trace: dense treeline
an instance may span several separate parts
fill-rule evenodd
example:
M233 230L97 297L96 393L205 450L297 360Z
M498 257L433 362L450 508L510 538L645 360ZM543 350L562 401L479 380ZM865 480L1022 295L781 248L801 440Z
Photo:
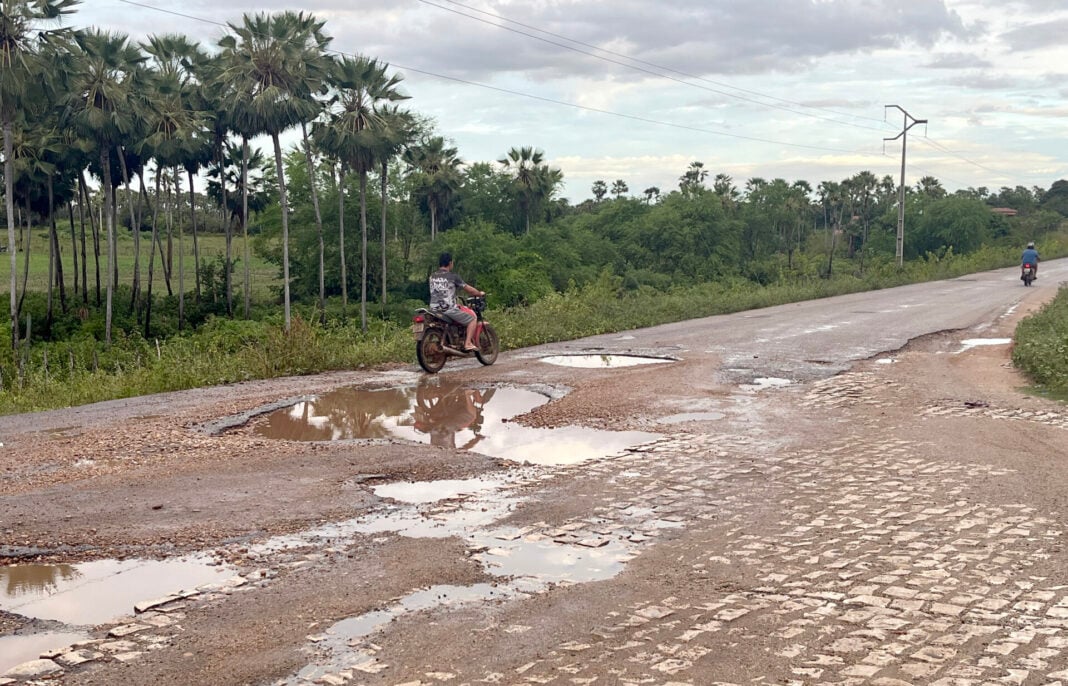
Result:
M573 205L561 196L564 177L535 146L512 147L494 161L465 161L434 124L408 106L400 75L376 59L334 55L324 22L304 13L246 14L210 51L181 35L153 36L141 44L106 30L71 31L57 22L76 10L77 0L26 0L3 3L0 30L0 119L3 130L11 343L92 337L106 345L138 335L146 340L197 327L211 316L260 320L281 308L281 330L291 331L294 304L320 323L356 318L365 333L380 319L401 320L425 294L425 277L441 249L455 252L459 271L505 306L521 305L610 277L625 291L664 291L715 282L772 285L878 270L894 261L899 188L892 177L863 171L840 181L737 180L707 171L699 160L680 171L676 187L632 193L624 179L595 181L589 199ZM934 177L925 177L905 191L906 260L974 252L985 246L1016 246L1057 233L1068 213L1068 180L1043 188L970 189L949 194ZM28 296L31 265L38 252L47 253L46 289ZM268 284L253 282L251 265L266 258L279 268ZM207 236L219 236L217 254L203 253ZM275 290L268 300L253 297L267 284ZM283 134L299 141L285 151Z

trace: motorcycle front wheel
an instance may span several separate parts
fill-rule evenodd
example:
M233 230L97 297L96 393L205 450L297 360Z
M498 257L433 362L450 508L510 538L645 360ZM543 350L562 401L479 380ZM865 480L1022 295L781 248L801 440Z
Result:
M491 365L496 361L499 351L499 339L497 334L493 327L487 323L483 323L482 327L478 340L478 349L476 352L476 356L479 362L484 365Z
M436 373L442 369L447 359L447 355L444 349L443 333L440 329L432 328L424 333L423 337L416 345L417 358L420 366L428 373Z

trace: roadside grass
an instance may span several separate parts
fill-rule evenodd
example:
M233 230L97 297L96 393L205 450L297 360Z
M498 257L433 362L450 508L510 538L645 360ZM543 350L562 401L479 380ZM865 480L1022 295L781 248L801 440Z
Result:
M1062 286L1056 296L1039 311L1020 322L1016 330L1012 356L1014 364L1032 379L1043 390L1063 399L1068 393L1068 286Z
M136 334L118 336L108 348L88 334L68 341L36 344L22 350L20 360L9 355L0 362L0 413L5 414L84 404L98 401L249 380L414 361L414 345L406 322L371 318L367 332L361 331L357 321L340 319L337 304L331 302L329 322L319 326L313 306L297 305L290 332L285 333L279 312L253 322L210 317L196 332L179 334L163 340L147 340ZM957 276L1017 264L1016 250L987 248L968 255L930 255L899 268L890 261L870 262L861 275L846 261L832 280L813 277L767 286L740 280L659 291L643 286L629 291L621 278L606 273L592 284L548 296L525 307L491 310L487 316L499 332L505 350L714 315ZM1064 323L1068 314L1061 314L1060 348L1054 334L1043 333L1044 349L1034 356L1044 375L1039 383L1064 383L1068 376ZM0 347L11 350L9 332L0 332ZM402 313L421 305L415 301L391 308ZM1044 251L1053 254L1068 252L1067 245ZM1030 324L1042 333L1053 325ZM1052 368L1049 358L1056 358L1060 367ZM1029 348L1018 343L1021 354Z
M45 229L33 228L32 233L27 291L32 292L46 292L48 284L49 254L48 248L49 234ZM259 257L252 250L250 264L250 282L252 300L263 300L272 297L272 289L281 285L278 267ZM134 241L130 231L121 231L116 242L117 265L120 283L129 283L133 273L135 257ZM202 267L222 260L225 254L225 235L211 233L197 235ZM72 289L74 264L69 229L65 236L61 225L59 245L64 277L68 289ZM234 237L232 245L234 263L234 296L242 292L244 272L242 238ZM194 288L193 242L191 235L184 235L180 252L184 256L185 282L187 292ZM150 232L143 232L140 240L142 288L147 288ZM91 238L87 241L86 268L90 299L95 298L95 263ZM153 293L166 294L166 284L157 247L153 277ZM6 296L10 289L7 253L0 256L6 278L0 282L0 294ZM172 279L172 288L177 291L177 270L179 255L179 245L176 236L173 242L172 264L175 273ZM101 245L100 263L102 292L105 286L107 259L105 246ZM17 277L21 293L24 263L20 252ZM78 251L78 279L82 277L80 245ZM166 238L162 242L166 250Z

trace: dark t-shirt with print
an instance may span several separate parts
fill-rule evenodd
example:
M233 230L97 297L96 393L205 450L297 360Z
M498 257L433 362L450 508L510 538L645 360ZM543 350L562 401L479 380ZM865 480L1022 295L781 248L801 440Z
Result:
M434 310L444 311L456 307L456 291L463 288L466 284L459 275L447 270L440 269L429 276L430 307Z

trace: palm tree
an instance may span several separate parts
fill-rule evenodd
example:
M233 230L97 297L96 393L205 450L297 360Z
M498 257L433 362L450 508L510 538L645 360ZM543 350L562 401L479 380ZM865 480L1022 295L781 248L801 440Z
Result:
M219 56L198 53L193 69L200 83L197 93L200 109L214 114L211 119L211 161L215 164L207 173L218 180L216 186L225 240L224 270L225 274L225 299L228 317L233 317L233 231L231 207L229 203L226 165L227 141L232 129L229 113L226 109L226 85L221 78L223 61ZM209 182L209 193L213 190Z
M329 83L334 93L329 107L330 121L316 127L316 137L322 147L341 160L339 187L339 233L342 298L343 310L347 305L347 270L344 245L344 190L347 173L351 170L359 174L360 190L361 253L361 325L366 330L367 276L367 175L380 159L387 160L403 141L399 128L399 115L384 117L381 108L386 103L404 99L397 88L401 79L399 75L387 76L388 65L365 57L345 57L336 62Z
M625 181L621 179L618 179L613 182L611 192L617 199L629 192L629 188Z
M155 246L159 239L157 219L160 203L160 188L166 169L182 166L192 175L190 170L203 155L202 135L207 125L206 113L195 108L198 103L194 91L193 75L190 70L191 61L198 56L198 47L183 36L177 35L151 36L144 46L156 69L150 74L153 96L147 104L147 135L141 145L143 154L156 160L155 191L156 200L152 223L145 329L146 338L150 332ZM184 280L182 236L179 222L179 329L184 323ZM195 204L192 196L193 186L190 179L191 205Z
M704 188L704 182L709 172L704 168L704 164L699 161L694 161L689 166L686 172L679 178L680 182L679 187L684 196L691 196L695 195Z
M563 172L559 168L542 165L536 169L536 183L534 191L533 202L534 207L544 205L545 211L545 221L550 222L554 207L552 203L564 182Z
M830 234L828 262L825 278L831 278L833 274L833 259L837 241L837 236L841 225L846 203L845 199L848 183L841 183L826 181L820 183L817 188L821 207L824 214L825 226Z
M407 148L404 154L405 161L418 175L416 180L419 191L426 196L431 222L431 241L436 239L439 214L443 211L459 189L462 181L460 170L463 161L457 156L457 148L447 147L443 137L431 137L414 146Z
M529 233L532 210L538 196L538 176L537 168L542 166L544 158L543 151L531 147L513 148L512 147L506 155L498 160L505 170L512 174L514 190L525 222L525 232Z
M141 66L146 58L124 35L93 30L75 37L77 48L74 55L74 70L67 106L67 116L76 129L96 141L100 158L108 252L105 340L110 345L116 257L114 203L114 184L112 176L111 155L119 140L135 128L139 114L143 108L144 80Z
M289 332L291 321L289 243L289 211L279 134L292 127L310 121L321 110L314 98L326 76L329 62L323 58L330 39L321 32L324 23L306 14L287 11L276 15L261 14L244 15L241 25L228 24L232 33L219 41L224 65L222 80L232 88L230 108L235 118L235 128L245 137L263 133L271 137L274 149L282 225L284 312L285 329Z
M381 304L385 306L387 299L387 210L389 167L390 163L409 143L415 130L412 114L395 106L382 108L381 117L385 127L380 131L376 152L379 159L381 190L381 229L380 234L381 248Z
M10 287L11 345L17 349L19 338L17 303L17 251L15 247L15 223L13 176L13 139L15 123L21 116L28 114L35 104L48 101L40 96L48 90L48 81L45 77L51 73L41 52L42 44L56 44L71 34L68 29L54 26L65 16L74 12L79 0L5 0L0 6L0 125L3 133L5 194L10 265Z
M261 212L271 204L270 187L277 185L273 179L273 163L267 160L260 148L249 150L247 137L239 144L225 144L222 165L207 172L210 178L223 178L218 181L209 181L209 195L228 208L225 222L229 228L235 221L240 223L243 235L244 285L244 315L247 319L250 314L250 250L248 236L248 215ZM234 194L226 194L225 189L234 188Z

